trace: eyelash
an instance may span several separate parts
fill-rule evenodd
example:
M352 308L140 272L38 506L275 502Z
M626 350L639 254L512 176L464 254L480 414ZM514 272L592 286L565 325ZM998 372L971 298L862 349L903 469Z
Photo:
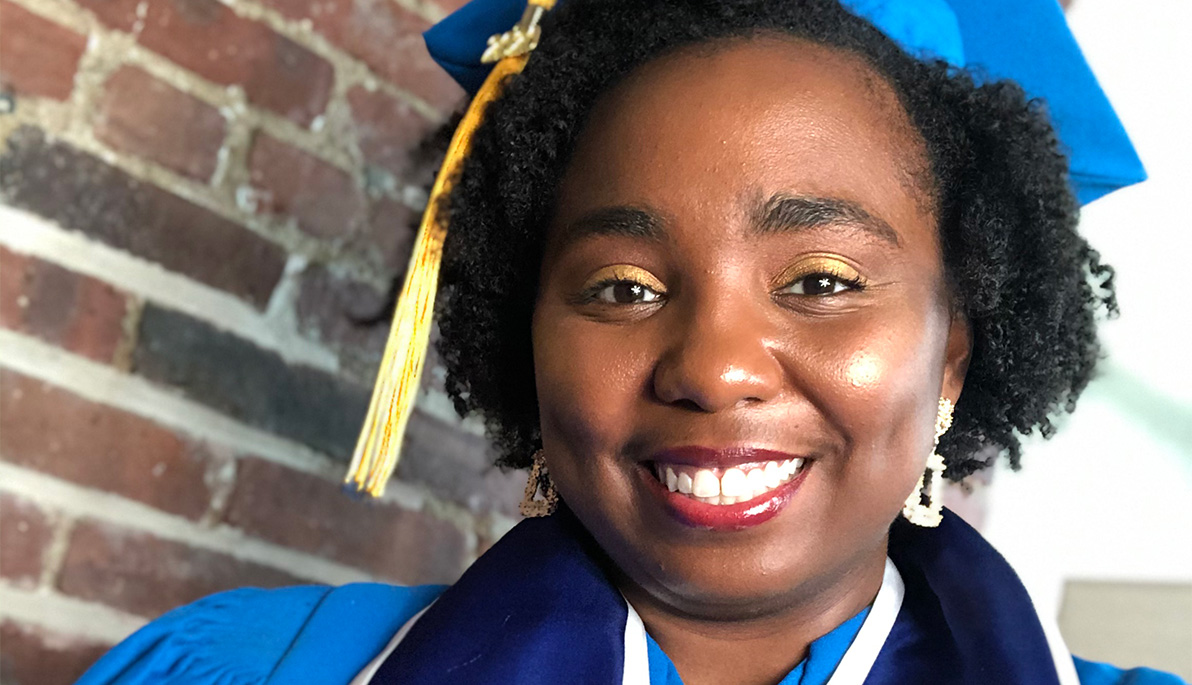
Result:
M803 298L822 298L852 292L858 292L867 288L867 281L854 267L835 255L828 253L819 253L805 256L782 273L776 281L781 284L775 291L776 297L791 296ZM832 292L814 294L786 292L797 285L807 283L809 279L816 278L822 279L825 277L845 288L839 291L832 287Z
M658 301L626 303L606 302L599 299L600 293L611 286L622 285L637 286L656 295L660 301L665 298L665 293L658 293L645 284L633 280L620 278L606 278L594 284L583 292L581 296L583 302L610 305L629 306L658 304Z
M816 255L795 265L782 275L784 284L773 293L778 297L787 296L820 299L854 291L860 292L866 288L866 280L851 267L843 266L839 259L826 255ZM624 306L657 305L667 296L666 292L657 285L653 285L643 282L644 277L640 279L631 277L637 269L631 266L627 271L614 266L611 275L598 281L584 290L577 299L582 303ZM617 302L615 292L611 302L600 297L606 290L617 286L626 286L640 290L629 295L633 299L646 293L652 294L653 298L642 301ZM834 283L831 292L811 293L792 293L787 291L814 278L821 280L829 279ZM843 286L842 290L836 290L836 286Z
M801 297L826 297L841 294L848 291L862 291L866 288L866 284L862 279L829 270L817 270L798 276L779 289L777 295L793 295ZM810 295L805 293L789 293L783 292L800 283L816 277L826 277L846 287L845 291Z

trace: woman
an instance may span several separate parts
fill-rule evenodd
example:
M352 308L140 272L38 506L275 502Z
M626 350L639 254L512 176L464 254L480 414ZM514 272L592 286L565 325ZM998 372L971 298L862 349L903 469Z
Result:
M1110 271L1075 231L1078 205L1140 176L1132 150L1113 149L1116 121L1108 109L1095 130L1100 150L1071 146L1072 174L1045 111L1012 82L977 82L963 69L965 49L985 49L957 31L975 16L965 3L736 0L628 2L569 0L541 20L542 40L520 74L491 79L484 114L455 185L428 215L447 214L441 350L458 410L483 414L506 466L532 467L527 510L548 515L521 523L450 588L370 585L224 593L169 614L126 641L84 676L82 683L199 682L508 683L1173 683L1175 677L1072 660L1003 559L957 517L939 510L938 485L989 466L986 454L1003 450L1017 466L1020 434L1052 432L1048 416L1072 409L1099 355L1093 318L1115 308ZM441 37L490 32L486 19L512 24L518 3L473 4L427 37L454 75L473 90L487 73ZM1070 42L1057 8L1027 2L1026 24ZM542 9L532 7L510 42L533 46ZM1102 106L1094 85L1077 97L1082 112Z

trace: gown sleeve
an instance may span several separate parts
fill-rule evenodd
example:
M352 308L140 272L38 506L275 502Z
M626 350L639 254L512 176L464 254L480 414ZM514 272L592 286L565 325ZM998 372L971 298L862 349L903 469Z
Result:
M1107 664L1083 660L1077 657L1073 657L1079 679L1081 685L1189 685L1181 678L1171 674L1147 668L1123 669Z
M118 644L86 672L76 685L257 685L291 682L293 674L302 674L301 682L348 683L385 645L400 626L442 593L444 586L405 587L364 583L339 587L305 586L271 590L248 588L216 594L163 615Z

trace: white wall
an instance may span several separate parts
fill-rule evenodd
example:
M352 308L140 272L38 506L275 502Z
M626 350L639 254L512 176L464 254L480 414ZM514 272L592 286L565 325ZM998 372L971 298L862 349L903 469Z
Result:
M1070 25L1136 145L1151 177L1147 182L1095 202L1084 210L1082 231L1118 273L1117 289L1123 315L1101 327L1109 354L1100 377L1083 396L1078 409L1053 440L1029 443L1021 473L999 468L990 491L985 536L1010 559L1042 607L1058 609L1062 584L1066 578L1192 582L1192 343L1192 222L1188 205L1192 195L1192 3L1187 0L1075 0L1069 12Z

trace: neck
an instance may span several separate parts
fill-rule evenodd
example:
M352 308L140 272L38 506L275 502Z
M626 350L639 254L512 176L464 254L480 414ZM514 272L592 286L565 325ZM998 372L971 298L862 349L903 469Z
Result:
M768 600L765 608L724 613L722 607L677 609L674 604L622 578L619 584L624 595L641 617L649 633L671 659L686 685L733 682L748 685L772 685L779 682L807 656L809 645L857 614L872 603L882 583L886 556L886 542L883 538L881 546L834 575L829 583L814 583L815 588L797 588L787 596Z

